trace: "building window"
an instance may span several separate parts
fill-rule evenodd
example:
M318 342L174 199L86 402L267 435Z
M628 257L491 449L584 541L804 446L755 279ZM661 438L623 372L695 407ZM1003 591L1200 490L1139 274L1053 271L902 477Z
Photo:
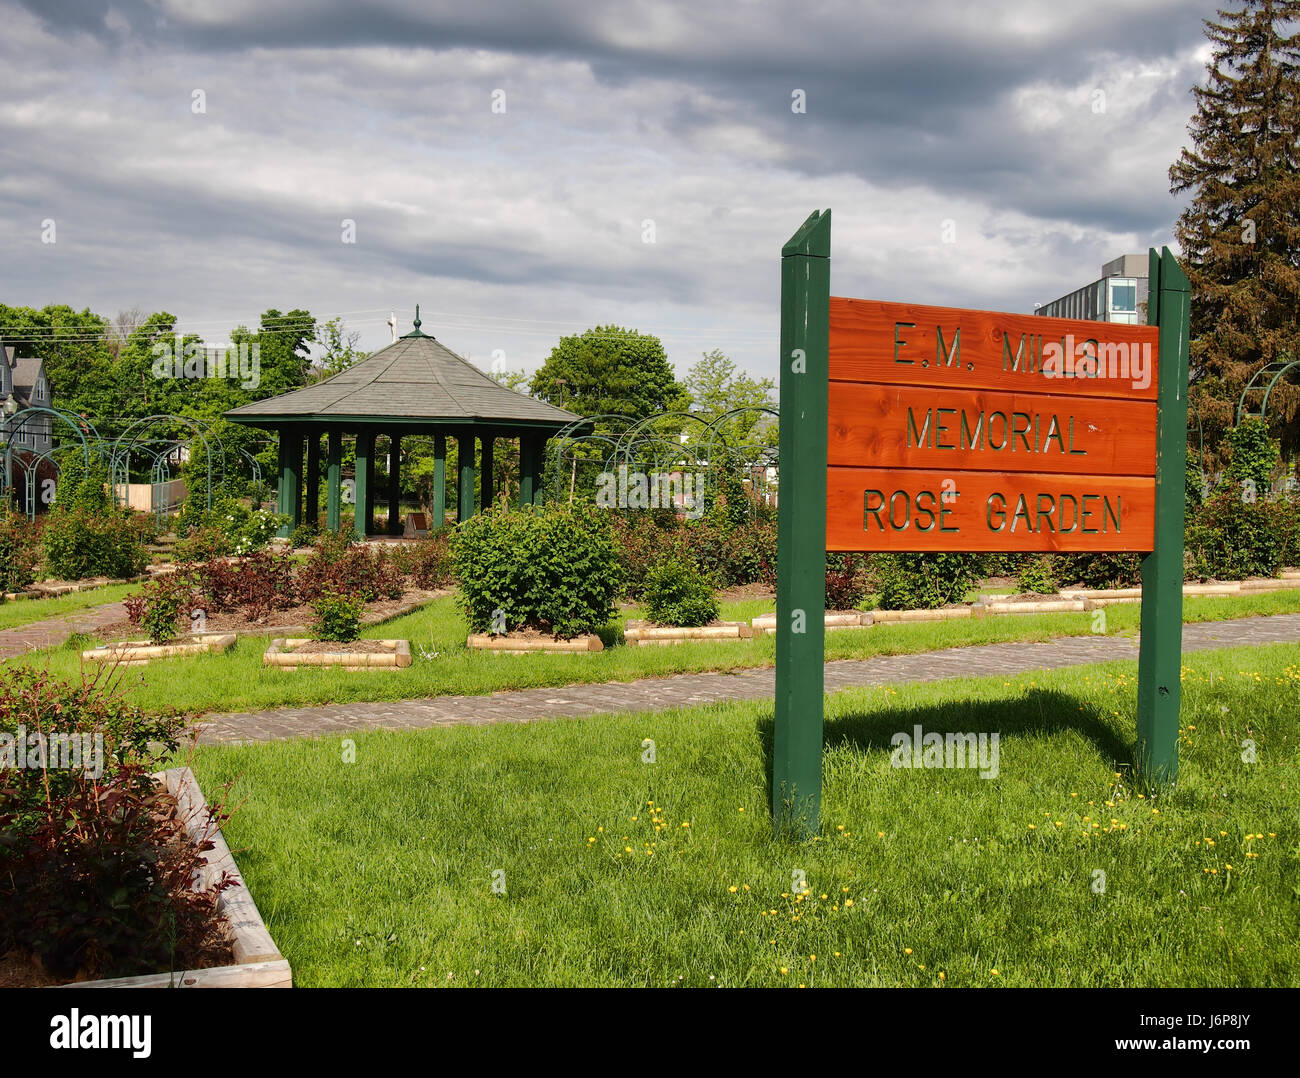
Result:
M1136 284L1132 282L1124 282L1122 283L1112 283L1110 287L1111 307L1112 312L1136 313Z

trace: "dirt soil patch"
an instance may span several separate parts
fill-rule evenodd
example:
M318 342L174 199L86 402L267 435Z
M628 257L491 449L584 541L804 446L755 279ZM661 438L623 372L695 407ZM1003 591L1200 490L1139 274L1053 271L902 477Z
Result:
M311 606L303 604L290 608L273 610L262 618L249 619L242 611L207 612L205 632L253 634L279 633L283 630L305 630L315 619L315 613ZM453 589L439 589L435 590L409 589L398 599L381 599L366 605L361 618L362 625L373 625L406 613L435 599L451 594ZM122 619L97 629L96 635L105 640L119 640L134 634L139 635L139 628Z
M321 641L310 641L292 647L292 654L377 654L392 653L394 649L379 640L360 640L351 642Z

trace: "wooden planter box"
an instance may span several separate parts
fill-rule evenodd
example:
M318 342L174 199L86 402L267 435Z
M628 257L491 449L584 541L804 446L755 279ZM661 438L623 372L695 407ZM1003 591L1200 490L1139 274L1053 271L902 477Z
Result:
M467 648L489 651L495 654L517 655L541 652L600 652L605 647L600 637L594 634L578 636L571 639L555 639L544 637L530 637L523 634L508 633L499 635L487 634L471 634L467 639Z
M162 645L154 645L147 641L132 641L102 645L84 651L80 654L84 660L99 662L110 662L128 666L147 665L151 660L228 651L236 642L236 633L219 633L192 637L185 641Z
M312 641L308 638L275 638L263 656L264 665L292 671L302 666L325 667L337 667L349 670L394 670L411 666L410 642L401 638L372 641L384 647L384 651L371 653L338 651L306 653L298 653L294 650Z
M755 630L750 624L743 622L728 622L716 625L697 627L660 626L635 620L627 623L624 632L625 641L630 645L637 646L664 645L678 644L690 640L749 639L755 635Z
M72 983L58 987L79 989L92 988L165 988L170 987L287 988L292 986L291 968L272 939L251 896L238 873L236 864L223 835L217 832L208 836L215 848L205 855L207 863L200 883L207 885L213 883L226 871L237 881L218 896L217 910L227 923L234 941L235 965ZM177 768L155 775L177 799L179 814L192 838L197 841L206 833L208 818L207 804L189 768Z

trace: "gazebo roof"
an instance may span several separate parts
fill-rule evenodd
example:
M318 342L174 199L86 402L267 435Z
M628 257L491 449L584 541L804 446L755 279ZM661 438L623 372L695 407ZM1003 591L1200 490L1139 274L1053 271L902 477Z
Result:
M317 383L225 412L227 420L253 425L274 426L284 422L327 422L432 425L437 423L559 428L581 417L505 387L421 330L418 309L413 331L346 370Z

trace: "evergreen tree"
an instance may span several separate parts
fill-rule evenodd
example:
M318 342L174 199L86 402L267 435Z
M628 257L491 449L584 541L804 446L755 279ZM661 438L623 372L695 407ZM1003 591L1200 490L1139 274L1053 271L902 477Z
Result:
M1193 143L1170 169L1171 191L1193 196L1174 229L1192 288L1191 375L1206 432L1207 455L1221 459L1223 434L1233 425L1238 398L1253 373L1272 360L1300 358L1300 172L1300 34L1294 33L1300 13L1298 0L1244 0L1240 9L1218 11L1218 21L1206 20L1206 32L1212 46L1206 85L1193 88L1197 108L1188 128ZM1269 401L1270 424L1290 449L1300 445L1300 386L1279 384Z

